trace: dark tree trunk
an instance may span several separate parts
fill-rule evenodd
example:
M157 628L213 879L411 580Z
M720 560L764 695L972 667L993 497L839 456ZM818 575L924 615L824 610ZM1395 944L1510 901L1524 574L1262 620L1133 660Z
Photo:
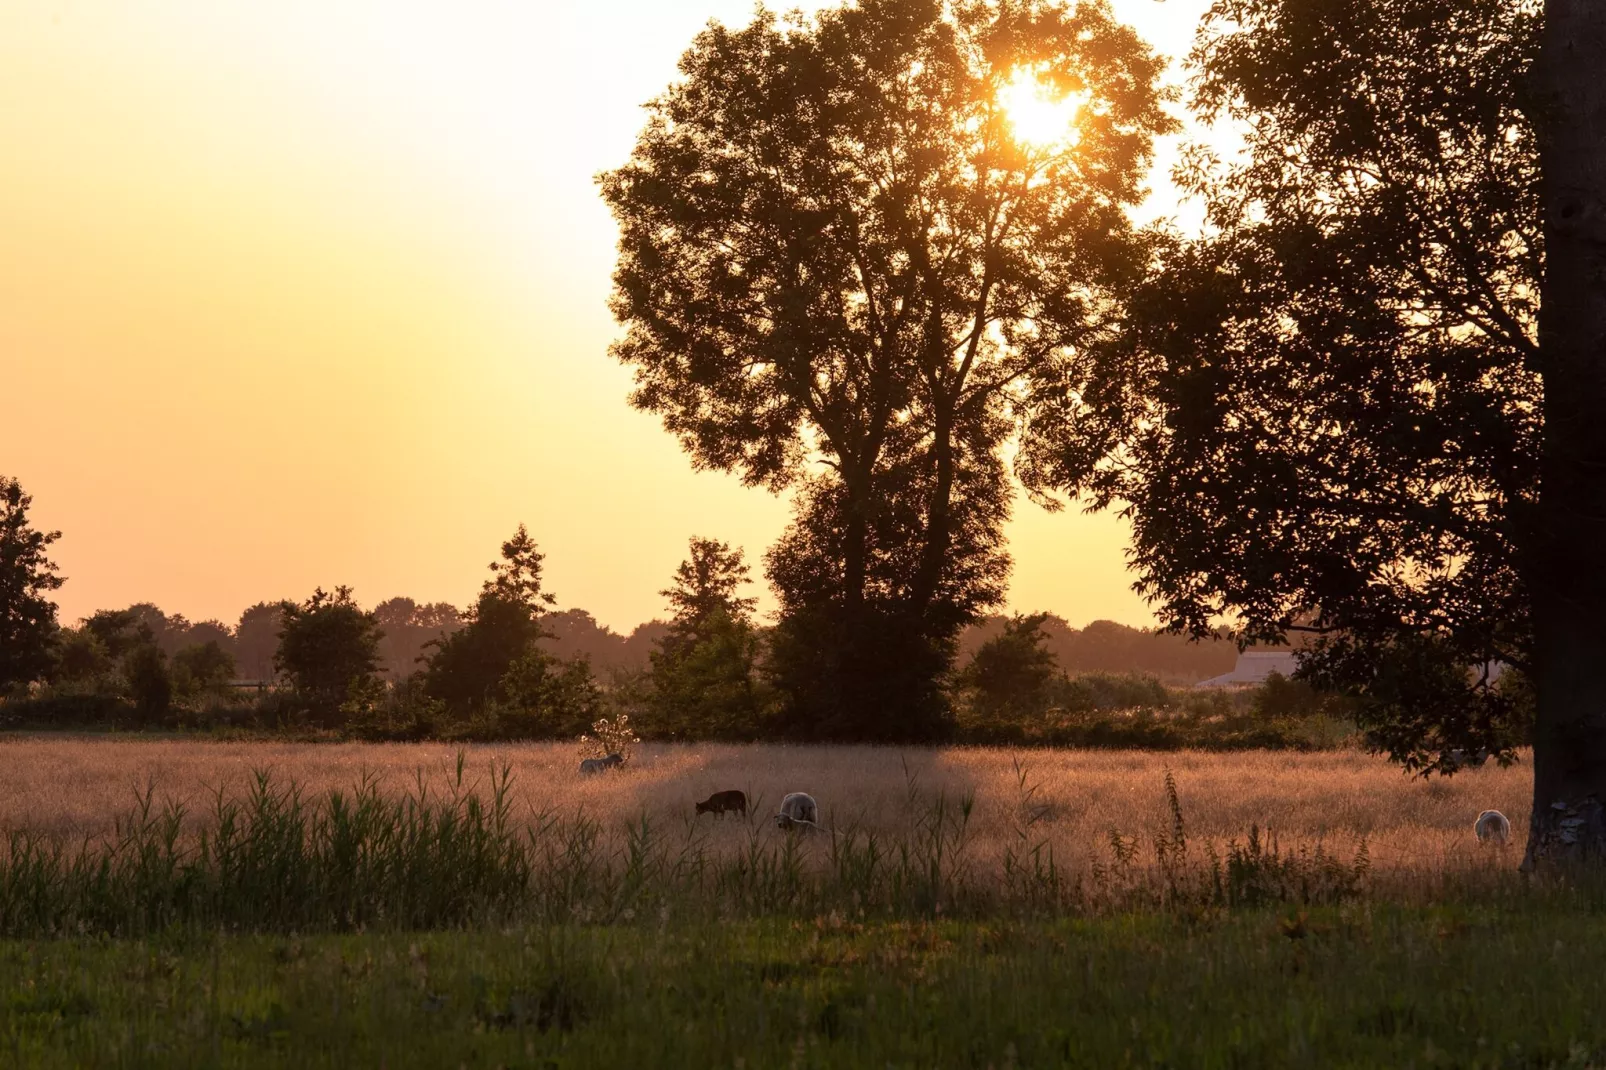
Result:
M1531 568L1538 712L1535 732L1533 809L1525 867L1606 860L1606 5L1596 0L1547 0L1538 82L1545 108L1539 117L1546 260L1539 327L1545 423L1535 559Z
M849 472L849 466L843 465L843 471L847 513L843 534L843 604L850 617L856 616L863 605L867 571L867 547L868 529L867 516L873 483L869 473Z
M951 537L951 512L954 477L953 418L945 404L939 410L934 423L933 451L935 474L935 482L927 510L927 521L919 568L913 590L916 612L924 615L934 602L948 560Z

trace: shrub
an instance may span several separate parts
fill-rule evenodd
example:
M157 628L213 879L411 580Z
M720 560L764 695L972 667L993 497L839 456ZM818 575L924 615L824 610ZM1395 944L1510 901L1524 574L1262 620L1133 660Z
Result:
M598 758L617 753L627 759L633 756L633 747L641 742L630 726L628 714L620 713L611 720L605 717L598 719L591 727L592 734L580 736L579 741L582 758Z
M172 658L172 673L175 689L180 695L191 697L210 691L216 691L225 687L235 674L235 658L214 639L203 643L190 645L179 650Z
M137 714L142 724L158 724L169 712L173 695L173 683L165 655L155 645L147 644L135 648L124 660L124 672Z

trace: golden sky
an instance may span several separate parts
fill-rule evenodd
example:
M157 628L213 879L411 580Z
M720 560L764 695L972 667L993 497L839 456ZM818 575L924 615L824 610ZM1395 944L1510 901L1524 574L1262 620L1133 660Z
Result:
M738 25L751 17L751 0L443 0L431 4L386 0L7 0L0 16L0 472L23 480L38 524L64 530L54 554L69 582L58 594L64 621L136 601L232 622L246 604L348 583L367 606L392 595L470 602L499 543L522 520L547 554L549 589L620 631L665 612L659 594L694 533L744 546L755 565L787 520L786 503L720 474L696 473L656 420L625 405L630 374L605 354L617 330L605 306L616 238L591 176L624 160L643 118L639 106L668 84L678 55L710 17ZM1013 608L1149 624L1123 565L1124 529L1111 517L1045 513L1022 500L1010 528ZM1115 0L1116 11L1167 54L1183 52L1204 0ZM1160 193L1150 210L1173 210Z

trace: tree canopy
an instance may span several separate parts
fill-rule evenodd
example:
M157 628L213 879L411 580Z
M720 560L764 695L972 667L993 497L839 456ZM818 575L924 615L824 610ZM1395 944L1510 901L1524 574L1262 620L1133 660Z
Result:
M998 603L1009 564L999 537L1011 496L1001 449L1042 383L1060 381L1067 354L1107 334L1116 320L1118 286L1143 268L1146 246L1129 222L1155 134L1171 128L1154 82L1162 64L1102 3L872 0L782 21L763 9L744 30L711 25L681 58L682 77L649 106L650 119L627 163L599 180L621 230L612 309L627 331L613 353L636 371L635 406L659 414L699 467L737 471L748 484L797 489L797 522L768 562L783 603L782 629L813 619L791 638L813 658L837 730L907 733L950 654L953 633L980 609ZM1003 99L1022 77L1077 105L1059 134L1034 142L1019 135ZM924 662L924 684L878 686L864 677ZM929 652L888 648L841 675L855 652L902 634ZM794 706L812 704L794 687ZM800 712L818 724L820 708Z
M56 605L48 595L65 583L48 555L48 547L60 537L60 532L42 532L33 527L27 515L32 501L16 479L0 476L0 692L44 677L51 664L51 640L56 628Z
M286 674L312 713L330 722L355 689L373 685L379 663L378 646L382 633L374 614L362 610L352 598L350 587L338 586L332 594L319 587L305 603L282 602L280 642L274 658L275 669Z
M1416 768L1436 768L1449 750L1488 748L1508 758L1525 736L1529 708L1480 669L1492 662L1531 669L1533 632L1522 562L1531 549L1541 427L1536 313L1542 266L1538 156L1528 75L1538 47L1537 5L1506 0L1430 0L1401 3L1220 0L1204 20L1193 55L1195 106L1204 119L1231 118L1247 135L1245 157L1225 164L1195 149L1178 175L1208 206L1207 232L1196 241L1174 239L1133 300L1131 327L1113 345L1083 350L1060 407L1045 407L1027 451L1036 478L1119 506L1132 522L1140 589L1157 601L1170 626L1205 636L1227 617L1246 641L1275 642L1302 631L1321 637L1306 657L1306 672L1332 686L1364 694L1362 713L1375 741Z

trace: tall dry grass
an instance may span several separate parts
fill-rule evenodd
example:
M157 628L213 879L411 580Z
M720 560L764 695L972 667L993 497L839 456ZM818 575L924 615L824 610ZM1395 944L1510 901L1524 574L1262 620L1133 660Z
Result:
M599 823L608 842L624 845L628 826L644 817L662 834L700 838L714 853L742 851L757 837L781 837L761 821L786 791L809 791L820 801L824 824L899 841L913 834L936 798L973 801L963 846L977 872L998 871L1008 852L1049 851L1068 873L1084 872L1109 854L1110 832L1146 837L1169 828L1171 818L1163 788L1165 769L1173 771L1190 842L1243 840L1253 825L1275 831L1284 846L1319 843L1347 858L1364 837L1377 878L1428 888L1468 872L1514 867L1528 817L1531 777L1528 765L1467 771L1447 780L1415 780L1380 758L1353 751L1212 753L702 744L642 746L626 770L582 778L574 745L294 744L137 741L52 737L10 737L0 743L0 831L24 830L75 839L108 835L142 792L185 803L192 815L204 811L216 790L243 796L258 770L297 784L310 796L351 788L367 774L392 794L447 783L462 751L469 780L488 784L492 766L504 763L511 771L515 819L580 814ZM745 790L760 812L748 822L693 816L693 801L729 787ZM1471 831L1474 818L1487 808L1501 809L1512 821L1517 841L1504 850L1479 845ZM818 860L825 850L813 843L806 849ZM1137 862L1154 862L1149 850Z

